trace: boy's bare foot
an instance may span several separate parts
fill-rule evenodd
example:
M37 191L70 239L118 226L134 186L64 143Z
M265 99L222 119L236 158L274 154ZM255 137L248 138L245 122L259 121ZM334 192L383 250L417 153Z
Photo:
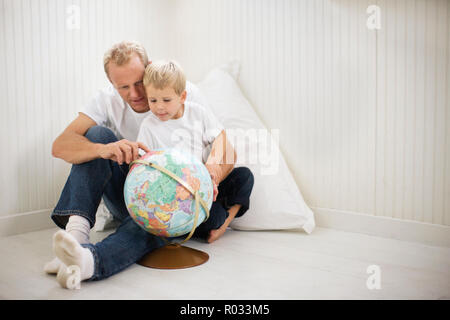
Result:
M241 206L241 205L237 204L230 208L228 217L220 228L211 230L207 239L207 243L211 243L215 241L221 237L226 231L228 227L232 221L235 217Z
M227 227L225 226L223 226L218 229L211 230L209 234L209 238L208 236L207 241L209 243L211 243L215 241L221 237L226 231Z

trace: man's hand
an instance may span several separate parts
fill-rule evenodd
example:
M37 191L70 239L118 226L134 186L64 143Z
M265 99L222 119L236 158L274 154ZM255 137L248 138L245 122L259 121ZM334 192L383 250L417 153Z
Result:
M143 149L146 153L150 151L149 148L140 142L134 142L124 139L113 143L105 144L100 146L98 152L100 157L104 159L110 159L117 162L121 165L125 162L128 164L135 160L139 158L139 149Z

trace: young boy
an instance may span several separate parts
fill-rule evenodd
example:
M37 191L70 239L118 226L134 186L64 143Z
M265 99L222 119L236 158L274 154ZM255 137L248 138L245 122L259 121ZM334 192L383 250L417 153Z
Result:
M214 201L210 211L210 217L196 229L194 235L205 239L210 243L222 236L233 219L241 216L249 209L249 199L253 184L253 176L248 168L242 167L233 169L232 163L228 175L218 174L217 165L223 161L221 155L225 154L226 138L224 128L211 111L196 103L186 101L186 78L180 66L175 61L157 61L147 66L144 76L144 85L151 113L142 122L137 140L144 143L149 149L174 148L192 154L204 163L210 173L214 187Z

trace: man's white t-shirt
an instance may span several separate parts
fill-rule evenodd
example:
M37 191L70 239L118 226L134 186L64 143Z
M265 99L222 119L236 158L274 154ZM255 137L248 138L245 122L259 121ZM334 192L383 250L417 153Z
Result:
M175 148L183 152L188 152L204 163L206 162L213 143L216 138L225 128L214 115L209 108L206 108L198 103L186 101L184 105L184 112L181 118L162 121L151 112L144 120L141 125L138 137L138 141L142 142L151 149L170 148Z
M111 129L115 134L119 140L124 139L132 141L138 141L137 138L141 124L145 117L152 113L151 112L139 113L135 112L122 98L111 83L109 86L99 91L93 99L80 111L88 116L99 125ZM187 94L186 101L191 101L202 105L207 106L206 100L196 86L190 82L186 80L186 88Z

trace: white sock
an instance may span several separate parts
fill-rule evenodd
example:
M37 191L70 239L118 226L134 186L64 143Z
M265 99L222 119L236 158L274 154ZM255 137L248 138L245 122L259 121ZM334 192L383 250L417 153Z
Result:
M61 262L56 256L55 258L48 262L44 265L44 271L48 274L57 274L58 270L62 263Z
M89 249L82 247L74 237L66 231L60 230L53 235L53 248L56 255L64 265L61 265L58 271L57 280L61 286L70 289L75 289L80 288L80 282L92 277L94 272L94 259L93 255Z
M89 243L90 241L89 237L90 233L90 224L88 220L81 216L73 215L70 216L67 224L66 225L65 230L75 238L81 244ZM44 271L49 274L57 274L61 265L61 261L56 257L54 259L44 265Z
M69 219L67 224L66 225L65 230L70 234L81 244L85 244L90 242L89 236L90 234L90 224L88 220L82 216L72 215Z

